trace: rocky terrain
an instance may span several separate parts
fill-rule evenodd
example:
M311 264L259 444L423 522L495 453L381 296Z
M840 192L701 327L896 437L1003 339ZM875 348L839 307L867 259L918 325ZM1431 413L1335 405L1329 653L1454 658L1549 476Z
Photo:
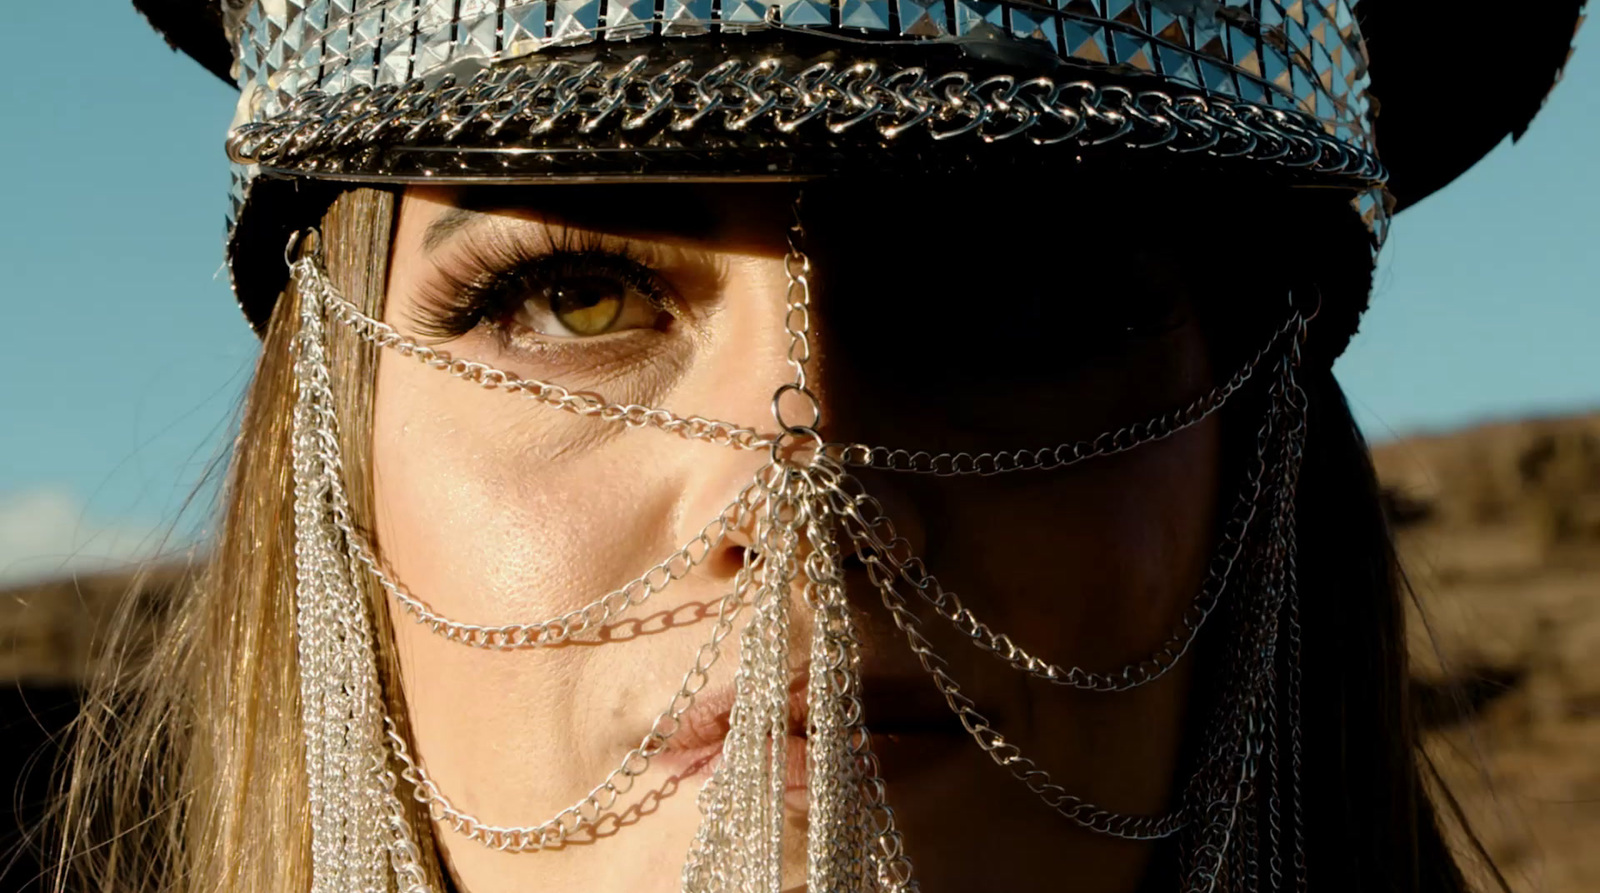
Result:
M1403 559L1417 598L1411 624L1411 652L1431 756L1513 890L1546 893L1600 892L1600 415L1496 425L1388 444L1374 452L1385 485Z
M1428 734L1428 749L1446 787L1458 798L1485 847L1516 893L1593 893L1600 890L1600 415L1485 426L1446 435L1411 438L1380 447L1375 454L1406 568L1417 597L1411 625L1416 701ZM135 617L149 617L181 578L172 569L158 569L139 579L104 576L43 584L0 594L0 766L0 786L9 795L18 772L31 781L0 810L0 892L24 890L37 871L24 859L10 861L20 839L6 808L18 803L27 812L43 798L45 773L28 769L30 759L71 714L76 682L97 658L97 635L131 584L138 594L130 609Z

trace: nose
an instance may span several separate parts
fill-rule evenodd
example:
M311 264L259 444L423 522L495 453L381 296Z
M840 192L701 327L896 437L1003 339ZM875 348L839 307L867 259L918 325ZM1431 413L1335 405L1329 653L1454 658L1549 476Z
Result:
M737 451L725 448L693 464L683 482L683 493L675 509L673 524L680 541L687 544L686 554L711 579L724 583L732 580L745 564L746 553L753 546L755 515L761 492L757 476L768 457L766 451ZM708 452L717 449L707 445Z
M938 445L938 414L897 401L896 365L860 345L897 336L881 315L839 305L862 295L827 294L832 281L818 264L835 262L836 253L810 259L798 254L762 258L759 267L744 267L750 286L718 312L718 337L707 347L686 390L720 417L772 436L788 435L779 449L740 450L697 443L682 480L677 529L684 542L697 535L706 519L721 518L701 565L717 579L730 580L756 545L753 514L761 494L751 489L761 468L778 456L804 463L813 443L811 429L826 443L880 446ZM922 509L911 496L911 483L894 474L847 466L846 473L861 478L849 492L869 491L874 500L859 506L866 514L887 516L909 550L920 552L927 538ZM822 245L808 230L799 234L795 243L809 256ZM850 555L850 537L837 530L842 552ZM842 328L855 328L857 337L839 338Z

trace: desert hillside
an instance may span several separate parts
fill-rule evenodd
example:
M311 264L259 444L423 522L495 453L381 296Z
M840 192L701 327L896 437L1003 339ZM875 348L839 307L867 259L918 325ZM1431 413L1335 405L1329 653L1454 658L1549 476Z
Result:
M1422 707L1431 726L1430 752L1514 890L1544 893L1600 892L1600 415L1503 424L1387 444L1374 452L1387 491L1402 556L1420 606L1411 621L1411 647Z
M1600 415L1489 426L1386 444L1375 452L1402 554L1420 606L1411 621L1417 704L1429 731L1429 748L1445 782L1461 801L1485 845L1517 893L1593 893L1600 890ZM0 761L0 788L10 792L14 775L70 715L77 681L97 658L97 636L133 579L101 576L28 587L0 594ZM140 578L130 610L134 619L151 617L182 577L172 569L158 569ZM26 862L0 861L0 893L26 889L33 872ZM15 847L17 820L0 808L0 857ZM26 811L43 797L42 773L35 772L19 799Z

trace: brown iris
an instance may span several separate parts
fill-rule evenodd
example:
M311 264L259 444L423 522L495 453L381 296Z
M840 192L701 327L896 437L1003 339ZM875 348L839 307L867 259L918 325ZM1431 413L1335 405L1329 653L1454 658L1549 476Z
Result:
M614 327L622 315L627 303L626 286L613 280L595 277L566 280L561 286L547 289L547 299L551 314L560 325L576 336L593 336L607 333Z

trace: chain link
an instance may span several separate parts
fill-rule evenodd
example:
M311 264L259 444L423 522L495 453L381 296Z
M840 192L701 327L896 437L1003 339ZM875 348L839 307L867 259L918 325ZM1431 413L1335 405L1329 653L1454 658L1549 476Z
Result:
M507 372L482 363L456 358L446 351L423 345L383 322L369 317L333 289L320 265L310 258L299 263L299 280L303 287L317 288L323 295L330 317L350 327L353 332L366 341L486 389L521 394L537 402L565 412L633 427L651 427L691 440L704 441L743 450L755 450L769 447L776 441L752 429L697 416L680 416L666 410L639 405L613 403L591 393L571 391L560 385L539 380L518 378Z
M1225 874L1257 878L1262 834L1266 835L1268 882L1278 890L1283 877L1277 700L1286 697L1289 746L1288 817L1296 883L1304 890L1305 860L1300 794L1300 632L1294 565L1294 497L1304 440L1305 396L1294 379L1308 320L1297 310L1233 376L1181 409L1086 441L1039 450L930 454L822 441L822 404L810 387L811 295L798 202L784 265L787 281L783 322L794 379L774 392L773 415L781 433L770 438L727 423L606 401L544 382L532 381L419 344L339 298L313 257L293 265L311 308L350 327L361 338L483 387L518 392L562 411L743 449L771 448L772 458L745 489L685 546L622 588L552 620L502 626L464 624L441 616L394 580L352 522L337 467L338 444L331 397L301 407L302 452L327 457L328 513L352 568L365 566L412 617L446 639L481 648L512 649L555 645L639 605L704 561L736 526L755 525L755 540L689 673L639 744L583 799L536 826L495 826L460 810L440 791L387 716L388 748L431 818L488 847L516 852L549 848L598 823L678 731L742 608L752 606L754 618L741 634L741 662L723 762L700 794L704 822L684 869L685 890L777 890L781 882L782 800L790 680L788 603L801 590L816 622L810 664L811 806L817 829L808 848L808 875L830 889L849 877L893 893L917 889L862 717L857 637L845 598L837 536L846 536L911 651L975 743L1049 808L1085 830L1118 838L1153 841L1193 827L1184 844L1187 891L1211 890ZM1254 377L1270 355L1278 372L1250 465L1200 590L1167 640L1149 656L1109 673L1050 664L990 627L933 577L847 465L948 476L1057 468L1162 440L1211 416ZM1170 813L1147 816L1115 812L1071 794L990 724L925 637L905 586L979 648L1033 678L1092 691L1124 691L1157 680L1180 661L1238 576L1242 563L1251 582L1231 604L1241 641L1223 670L1222 697L1207 729L1205 756ZM1221 121L1200 105L1152 100L1123 115L1118 128L1134 127L1127 119ZM392 809L383 818L402 886L414 891L419 862ZM940 90L960 95L988 89L986 102L1002 107L1016 101L1021 85L936 78ZM1265 521L1256 518L1268 486L1276 484ZM1265 796L1265 831L1249 810ZM380 771L378 781L392 792L396 778Z
M809 440L814 456L822 451L824 446L819 430L824 422L821 402L810 386L807 365L812 358L811 325L810 259L803 250L804 231L800 216L802 196L797 194L792 207L793 220L786 234L788 250L783 260L786 283L783 325L789 340L785 358L793 371L793 379L776 390L772 402L772 412L784 444L773 444L774 462L782 462L781 447L797 448L799 439ZM801 410L809 415L809 420L803 423L787 417L783 401L790 394L802 401Z
M681 728L681 716L690 709L707 682L709 672L720 656L721 647L743 605L741 600L748 574L762 566L760 556L752 558L738 574L733 590L718 601L717 621L708 640L697 651L695 661L667 708L658 715L647 734L595 788L579 801L543 823L527 826L496 826L488 823L458 808L428 775L422 764L411 757L403 737L399 734L391 717L385 717L389 748L404 767L400 776L412 785L415 799L427 808L431 817L464 836L493 849L510 852L535 851L560 846L581 829L595 827L620 796L631 790L635 779L647 771L652 760Z
M885 607L904 636L908 646L972 739L996 764L1006 769L1050 808L1083 829L1108 836L1134 840L1152 840L1171 836L1184 826L1186 819L1181 811L1161 816L1135 816L1111 811L1071 794L1054 782L1050 775L993 727L946 669L947 661L935 651L922 633L920 623L894 585L895 575L870 548L863 549L859 538L856 546ZM846 525L853 538L858 536L858 527Z
M1084 440L1041 448L977 453L963 452L934 453L859 444L827 444L825 454L844 465L889 471L919 473L942 477L969 475L990 476L1018 471L1050 471L1068 467L1087 460L1119 454L1170 437L1196 425L1220 410L1230 398L1250 381L1262 363L1299 322L1299 316L1291 315L1286 322L1272 333L1265 344L1228 379L1186 405L1168 413Z
M653 67L643 55L621 63L555 61L486 69L462 85L448 74L441 81L358 87L333 95L313 89L298 96L279 114L234 128L226 146L233 162L333 174L372 145L399 142L444 153L470 132L478 161L492 155L496 138L511 148L524 146L527 136L575 126L595 148L605 148L609 139L643 152L635 132L659 129L668 134L721 130L761 149L816 140L816 130L834 138L853 133L893 141L914 130L937 142L964 136L981 145L1023 139L1037 145L1103 146L1248 159L1370 186L1383 184L1388 175L1375 153L1332 137L1316 119L1303 113L1238 101L1044 77L988 76L866 61L843 65L824 60L793 71L777 60L729 60L703 70L687 59ZM475 159L455 156L456 166L471 165ZM441 169L438 174L460 177L462 170ZM541 155L547 165L561 160Z
M806 600L813 610L813 643L809 673L808 704L819 705L808 714L808 758L814 766L842 765L849 773L839 779L815 778L808 788L809 805L808 890L841 890L841 878L859 881L846 889L863 889L861 880L872 879L887 893L914 893L919 889L888 799L866 724L860 673L860 644L846 591L834 520L812 469L807 469L808 492L815 503L807 516L806 539L813 547L804 565L807 578ZM865 853L846 848L870 836L874 845ZM870 835L856 825L874 829Z
M581 607L548 620L500 625L475 625L452 620L436 612L427 602L415 596L389 575L363 536L353 529L348 532L357 561L364 565L414 620L445 639L473 647L494 650L515 650L557 646L586 631L597 628L628 610L641 605L675 581L683 579L725 540L729 531L743 528L756 504L757 482L745 486L736 499L684 546L634 580Z
M898 534L878 501L863 490L858 480L841 473L828 481L836 510L862 532L858 542L867 555L881 561L955 629L980 650L990 652L1016 670L1056 685L1091 691L1118 692L1140 687L1160 679L1185 655L1222 596L1249 529L1261 491L1260 478L1251 478L1242 489L1198 594L1183 613L1177 626L1154 652L1115 671L1097 672L1078 666L1064 667L1037 657L1003 633L998 632L976 616L957 594L944 589L919 558L909 552L910 543Z

